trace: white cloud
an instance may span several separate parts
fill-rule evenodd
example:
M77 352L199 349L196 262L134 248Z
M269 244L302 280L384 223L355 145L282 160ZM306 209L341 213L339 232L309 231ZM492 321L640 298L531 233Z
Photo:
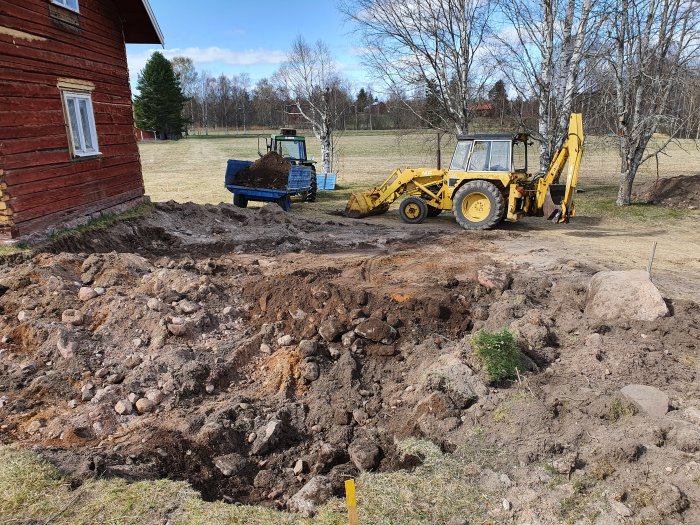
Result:
M275 65L280 64L286 59L286 53L278 50L258 49L243 50L243 51L217 47L200 48L195 46L188 48L178 48L162 50L161 52L166 58L171 59L177 56L185 56L191 58L197 67L207 64L216 63L221 63L234 66ZM134 76L144 67L154 50L148 50L138 53L129 53L128 58L130 73Z

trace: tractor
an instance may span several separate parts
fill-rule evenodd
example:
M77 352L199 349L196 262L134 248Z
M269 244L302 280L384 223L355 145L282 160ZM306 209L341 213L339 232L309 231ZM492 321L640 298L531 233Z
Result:
M302 165L312 168L311 189L303 195L306 202L315 202L318 188L316 177L315 160L308 160L305 137L298 135L296 129L282 128L279 134L273 134L269 139L265 138L266 146L266 152L269 153L273 151L279 154L294 165ZM260 150L259 136L258 141L258 153L261 157L263 154Z
M531 142L528 134L490 135L458 135L456 147L449 169L420 168L416 169L396 169L384 183L368 191L352 194L346 208L346 216L357 218L386 213L393 202L403 196L398 213L405 223L418 224L445 211L451 211L459 225L468 230L479 230L493 228L504 220L516 221L526 216L544 217L556 223L568 222L575 215L574 198L583 150L582 114L575 113L570 116L569 129L556 152L546 173L533 175L528 173L527 150ZM568 162L565 182L560 179Z

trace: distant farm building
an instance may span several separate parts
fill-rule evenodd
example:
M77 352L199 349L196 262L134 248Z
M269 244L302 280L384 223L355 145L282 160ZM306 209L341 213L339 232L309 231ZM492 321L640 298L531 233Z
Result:
M0 0L0 240L8 240L39 231L50 230L101 213L120 210L143 201L144 187L133 117L125 43L163 44L163 37L147 0Z

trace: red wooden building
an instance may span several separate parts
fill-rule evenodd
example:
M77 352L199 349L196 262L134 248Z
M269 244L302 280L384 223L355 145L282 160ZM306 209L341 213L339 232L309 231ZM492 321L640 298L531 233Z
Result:
M0 241L54 228L102 212L119 210L143 201L144 189L134 124L125 43L163 44L163 37L147 0L0 0Z

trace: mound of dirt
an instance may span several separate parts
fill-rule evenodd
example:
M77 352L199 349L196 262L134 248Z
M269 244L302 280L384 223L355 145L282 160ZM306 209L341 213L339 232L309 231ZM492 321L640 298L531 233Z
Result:
M236 178L236 185L244 186L253 188L286 189L288 183L288 179L291 163L276 152L272 151L263 156L257 160L251 165L240 172Z
M683 176L661 179L654 183L650 187L643 196L646 202L670 207L696 209L700 208L700 174L690 176Z

